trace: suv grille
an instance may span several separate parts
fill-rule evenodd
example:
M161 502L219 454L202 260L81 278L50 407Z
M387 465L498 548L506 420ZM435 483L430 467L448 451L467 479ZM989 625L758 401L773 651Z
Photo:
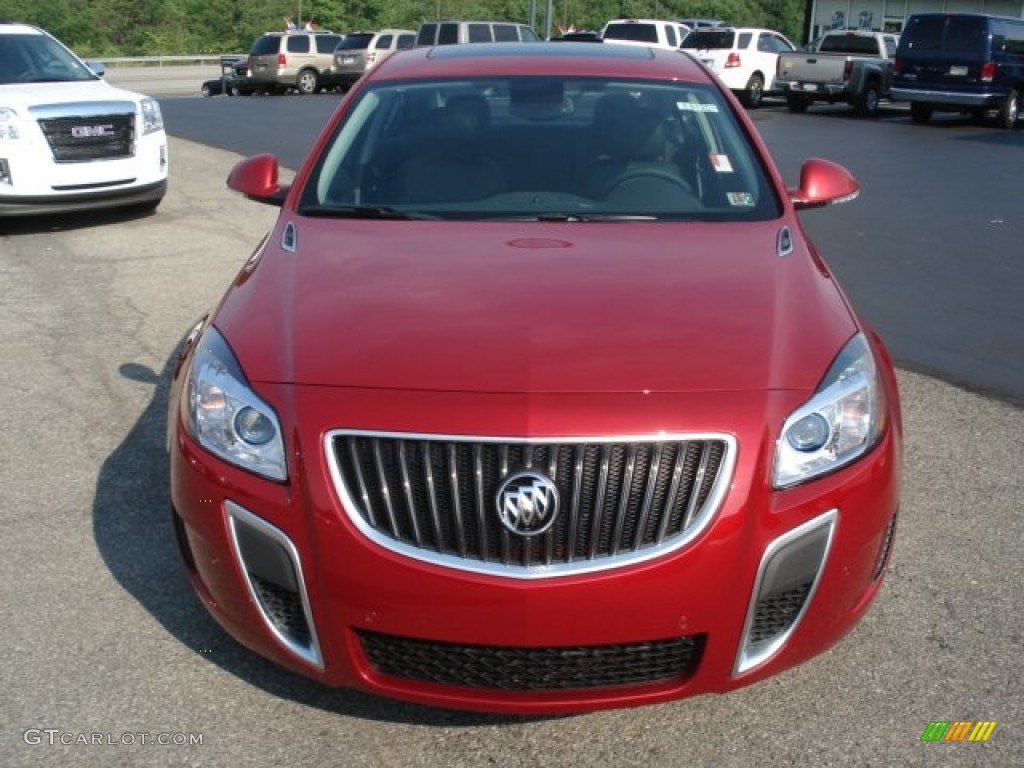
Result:
M96 160L133 157L134 151L134 114L116 114L112 115L65 117L39 120L39 125L49 144L55 161L61 163L86 162Z
M704 644L704 635L698 635L654 641L592 646L530 647L467 645L423 640L359 631L362 647L370 662L380 673L401 678L464 687L521 691L569 690L655 683L686 679L692 675L700 660Z
M647 558L679 546L701 530L715 510L731 473L731 439L724 436L585 442L524 442L414 435L384 435L339 431L328 436L328 451L337 490L348 515L373 541L406 555L463 569L517 576L552 575L602 568ZM558 492L558 509L547 532L531 535L511 532L500 520L497 497L504 478L525 469L550 479Z

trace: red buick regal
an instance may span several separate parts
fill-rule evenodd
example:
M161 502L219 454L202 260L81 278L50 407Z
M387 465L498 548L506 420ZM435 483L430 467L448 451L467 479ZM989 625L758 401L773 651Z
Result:
M891 548L900 492L901 422L895 376L883 344L855 313L802 227L797 211L854 198L859 188L849 172L825 160L807 159L797 188L786 187L750 121L730 94L685 52L569 43L455 46L402 52L373 70L346 96L290 185L279 183L277 159L265 154L238 163L227 183L250 199L281 207L277 224L249 258L217 308L194 327L182 347L171 390L168 439L175 530L193 586L214 619L249 649L323 683L436 706L513 713L556 713L635 705L739 688L799 663L835 644L861 617L879 589Z

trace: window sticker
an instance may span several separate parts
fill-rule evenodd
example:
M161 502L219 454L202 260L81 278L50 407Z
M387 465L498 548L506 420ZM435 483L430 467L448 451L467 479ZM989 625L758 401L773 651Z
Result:
M717 113L719 110L717 105L713 104L708 104L689 102L677 102L677 108L682 111L686 111L704 113Z
M712 153L709 156L712 167L717 173L733 173L734 170L728 155Z
M753 207L756 205L754 197L751 193L745 192L727 192L727 198L730 204L735 207Z

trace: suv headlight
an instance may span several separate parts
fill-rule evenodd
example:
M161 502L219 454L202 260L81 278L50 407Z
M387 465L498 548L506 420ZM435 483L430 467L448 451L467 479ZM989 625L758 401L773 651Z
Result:
M283 439L276 413L252 391L238 363L221 334L211 326L206 329L197 343L187 383L186 421L189 432L204 448L230 463L273 480L284 481L287 477Z
M886 420L886 407L884 390L870 346L863 334L857 334L845 346L830 367L813 397L797 409L785 420L776 447L773 475L774 488L787 488L835 470L855 460L873 447L884 431Z
M151 98L145 98L140 101L143 126L142 135L146 135L163 130L164 126L161 110L157 101Z

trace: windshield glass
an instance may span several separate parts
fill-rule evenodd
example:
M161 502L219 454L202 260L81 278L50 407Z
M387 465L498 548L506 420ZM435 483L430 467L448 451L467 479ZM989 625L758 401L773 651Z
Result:
M81 81L98 79L96 75L58 43L46 35L31 35L14 34L0 36L0 84Z
M692 83L530 76L371 84L360 92L320 154L299 199L300 215L406 215L412 218L517 219L600 221L615 218L724 221L774 219L781 209L759 158L716 88Z

